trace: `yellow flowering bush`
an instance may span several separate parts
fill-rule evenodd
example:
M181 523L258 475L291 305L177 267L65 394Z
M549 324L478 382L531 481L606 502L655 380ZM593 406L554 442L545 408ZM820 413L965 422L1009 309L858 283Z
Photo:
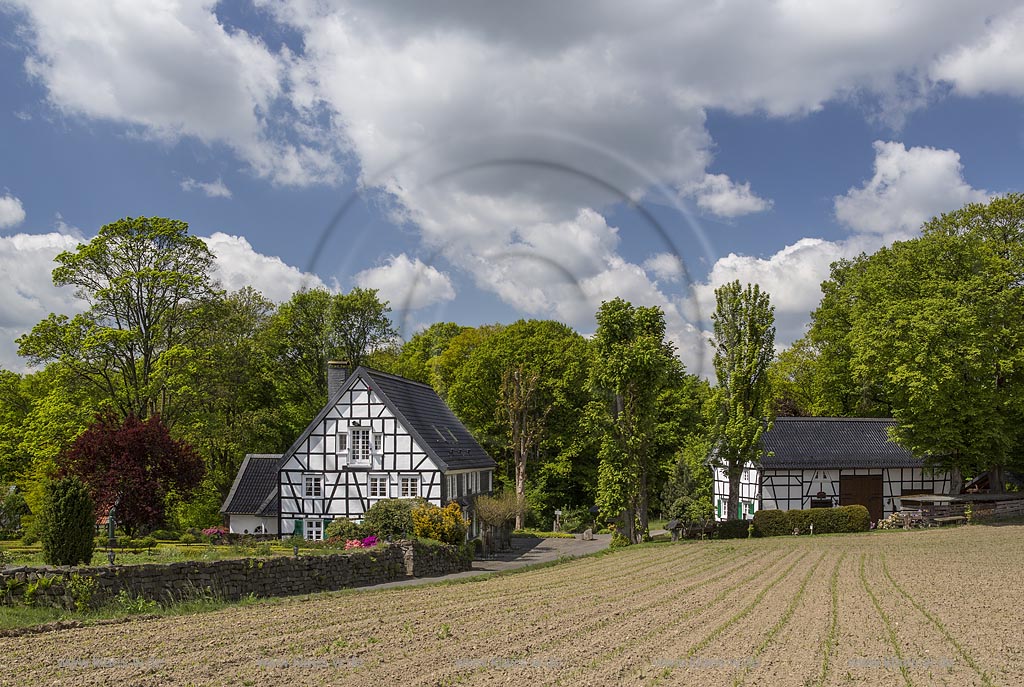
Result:
M413 509L412 514L415 536L433 539L449 544L459 545L465 540L468 523L463 516L459 503L451 502L443 508L425 502Z

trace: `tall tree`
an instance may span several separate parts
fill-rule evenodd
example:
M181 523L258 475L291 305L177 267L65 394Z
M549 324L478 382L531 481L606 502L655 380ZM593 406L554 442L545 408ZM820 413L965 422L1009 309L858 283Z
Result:
M727 515L729 520L738 518L739 489L742 472L748 462L757 463L762 453L761 438L770 425L771 395L768 377L768 368L774 354L774 310L767 293L761 291L758 285L741 286L738 280L715 289L716 309L712 317L714 336L710 341L714 349L713 363L716 374L714 440L712 455L716 463L725 470L730 484Z
M201 481L204 469L202 458L187 444L173 439L157 415L142 421L132 416L122 419L108 412L101 416L74 441L63 456L62 469L65 473L79 477L87 484L97 508L108 508L116 504L116 519L130 536L140 530L151 529L163 522L167 496L173 492L186 497Z
M592 340L590 387L597 400L588 411L589 422L600 436L597 501L603 517L622 518L625 538L637 543L647 534L650 479L656 471L657 421L658 400L669 378L681 369L672 344L665 339L666 329L663 311L656 307L635 307L620 298L602 303L597 313L597 330Z
M415 334L402 346L393 372L407 378L429 384L433 382L433 371L438 359L447 349L452 340L469 328L450 322L438 322Z
M53 277L55 286L71 286L88 307L85 312L72 318L53 313L18 340L19 352L33 364L57 362L96 388L113 403L122 416L147 417L156 411L171 419L178 411L155 372L161 355L176 346L187 343L192 325L187 307L210 297L214 287L210 274L214 257L202 240L189 235L186 222L160 218L126 218L102 227L94 240L57 256Z
M1024 319L1024 195L1011 194L984 204L971 204L926 222L921 237L895 244L870 256L852 287L856 297L850 316L851 369L859 380L876 380L889 400L897 423L893 438L934 466L954 470L954 488L959 486L958 474L988 471L992 488L1002 490L1004 468L1021 465L1024 418L1024 336L1016 324Z
M362 364L375 349L389 345L396 335L388 317L390 310L386 302L379 301L375 290L355 288L349 294L332 294L324 289L301 290L279 307L266 328L264 344L275 366L274 375L296 433L326 403L327 393L326 365L329 360L344 360L354 367Z

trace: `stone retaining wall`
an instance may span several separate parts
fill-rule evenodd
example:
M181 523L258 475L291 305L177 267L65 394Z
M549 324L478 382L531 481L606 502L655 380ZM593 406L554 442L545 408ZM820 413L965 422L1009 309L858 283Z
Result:
M463 547L423 545L417 541L378 545L372 549L325 555L307 555L156 564L90 567L19 567L0 570L0 598L2 605L31 604L73 609L77 602L92 606L102 605L125 591L132 597L164 603L177 600L207 596L231 600L250 595L261 597L295 595L370 585L416 577L430 577L468 570L472 560Z

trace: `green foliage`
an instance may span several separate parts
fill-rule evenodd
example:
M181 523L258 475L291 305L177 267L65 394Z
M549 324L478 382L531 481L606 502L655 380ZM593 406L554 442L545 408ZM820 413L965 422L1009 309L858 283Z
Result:
M410 538L414 531L414 524L411 511L423 502L418 499L386 499L377 502L364 514L363 525L367 532L376 536L383 540L393 541Z
M870 529L870 516L866 507L858 505L830 508L795 509L787 511L771 510L762 510L755 513L753 521L754 533L757 537L779 536L792 534L795 530L802 534L810 534L810 524L814 524L814 534L865 532Z
M126 590L122 589L112 601L112 606L122 613L127 614L141 614L153 612L158 608L159 604L155 601L145 599L143 596L133 596Z
M191 532L186 532L180 535L179 541L183 544L195 544L199 542L199 537L195 534Z
M434 368L439 358L445 351L453 339L463 332L469 329L452 322L442 322L433 324L424 330L417 332L402 346L392 373L433 386Z
M13 485L0 485L0 531L13 531L20 528L21 518L29 513L29 509L22 493Z
M716 523L715 529L712 536L716 539L727 539L748 538L750 534L749 528L751 523L747 520L730 520Z
M493 496L483 494L475 497L474 502L474 511L478 518L486 525L494 527L510 526L525 507L524 499L510 489L507 489Z
M34 580L27 582L23 597L25 604L30 606L35 605L39 591L48 590L58 578L55 576L45 575L41 575Z
M192 529L201 530L222 524L223 519L219 509L224 500L211 479L204 479L188 498L183 498L179 492L172 491L168 498L168 524L178 531L184 531Z
M647 532L650 482L659 471L659 401L667 390L682 383L684 376L682 365L675 356L674 346L667 340L664 313L657 307L635 307L621 299L603 302L596 316L598 326L592 342L589 386L597 401L592 403L586 412L586 425L599 437L597 503L604 519L621 518L623 535L633 543L640 541Z
M162 529L159 529L152 532L151 537L155 540L172 541L176 541L180 538L180 533L175 531Z
M52 314L19 339L19 353L35 364L57 362L91 385L112 402L122 416L134 415L143 418L158 412L169 418L176 414L175 399L168 394L156 369L163 353L188 341L194 323L187 316L187 308L211 296L213 255L201 238L189 236L187 223L160 218L126 218L102 227L94 240L57 256L53 277L55 286L71 286L90 307L75 317Z
M741 473L748 462L757 463L761 454L761 437L770 426L770 394L768 366L774 355L774 310L767 293L761 292L758 284L741 287L738 280L715 289L716 309L712 317L714 333L711 343L715 350L713 361L717 382L714 394L713 452L712 457L725 471L730 483L728 518L736 517Z
M98 582L95 577L73 573L69 578L65 579L64 584L65 588L74 601L76 609L80 612L87 610L92 604L93 597L98 588Z
M449 544L456 545L462 544L465 540L468 524L463 516L460 505L453 501L442 508L424 501L412 510L411 514L414 525L414 536L419 537L425 537Z
M66 477L46 484L44 503L39 517L44 561L52 565L74 565L91 562L93 550L93 535L95 524L94 506L86 485L75 477Z
M580 533L587 529L592 527L594 522L594 518L587 507L563 507L561 517L561 526L563 532L576 533Z
M630 539L617 530L612 532L610 548L619 548L629 546L635 543Z
M343 517L332 520L327 526L324 532L325 538L329 540L340 540L345 541L355 539L362 539L366 536L365 532L366 528L352 520Z
M920 237L898 243L855 261L834 265L832 278L823 285L826 293L810 333L844 365L850 389L882 398L898 422L892 436L914 454L928 457L934 465L972 475L988 469L1000 485L1001 471L1024 463L1021 447L1024 443L1024 342L1017 328L1006 324L1024 319L1024 194L1009 194L984 204L974 203L926 222Z

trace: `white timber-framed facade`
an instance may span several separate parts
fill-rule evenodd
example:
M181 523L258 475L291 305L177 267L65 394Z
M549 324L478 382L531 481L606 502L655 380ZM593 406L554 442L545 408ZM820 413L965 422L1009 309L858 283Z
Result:
M747 464L740 483L740 507L742 518L749 519L759 509L793 510L859 504L868 508L873 522L901 510L901 497L925 494L949 494L951 486L949 472L933 469L889 438L888 430L895 425L895 420L884 418L797 418L784 417L776 419L763 440L765 454L758 466ZM730 485L723 469L714 467L714 503L716 520L725 520Z
M456 499L471 519L471 535L476 528L468 508L471 496L492 491L495 463L429 385L359 366L351 375L334 363L329 370L329 401L288 450L276 459L276 479L254 510L258 513L274 513L273 534L283 537L298 535L308 539L321 539L330 521L345 517L358 523L373 504L383 499L421 498L440 507ZM240 532L255 514L245 513L232 500L239 500L238 487L248 480L244 463L222 511L229 516L229 531ZM251 496L239 501L252 510L255 500Z

